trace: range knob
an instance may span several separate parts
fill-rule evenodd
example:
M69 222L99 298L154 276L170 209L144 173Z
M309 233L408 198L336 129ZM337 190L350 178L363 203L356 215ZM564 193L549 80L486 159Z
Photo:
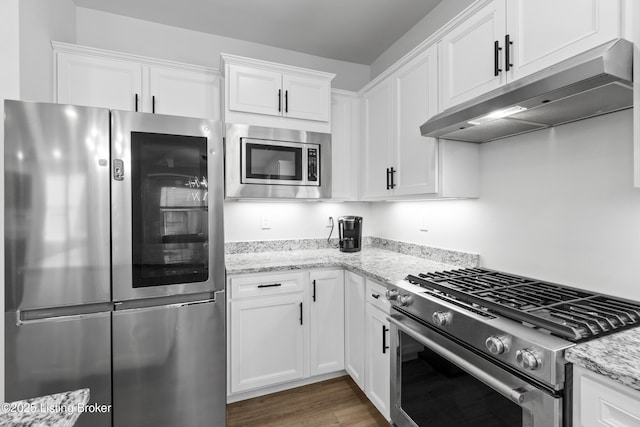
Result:
M504 337L494 336L496 335L486 338L485 345L489 352L495 355L499 355L504 353L507 349L507 339Z
M386 291L386 298L391 301L391 300L395 300L397 299L399 294L398 290L394 289L390 289Z
M433 313L432 318L433 323L440 326L445 326L451 323L451 320L452 316L450 312L447 312L437 311Z
M516 360L519 365L524 369L534 371L540 369L542 365L542 361L540 356L532 349L521 349L516 352Z
M397 299L401 306L409 306L412 302L412 297L409 295L405 295L399 295L397 298Z

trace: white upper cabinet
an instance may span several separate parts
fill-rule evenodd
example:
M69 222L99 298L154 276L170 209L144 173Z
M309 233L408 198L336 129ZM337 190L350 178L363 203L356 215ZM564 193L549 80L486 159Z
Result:
M618 0L564 0L560 2L551 0L509 0L507 6L507 32L511 42L512 71L510 78L515 80L549 66L620 36L620 4Z
M53 42L56 74L56 89L55 100L59 103L182 116L220 120L220 76L213 70L202 67L165 61L57 42Z
M331 115L331 81L335 75L327 73L231 55L221 54L226 82L224 114L226 123L235 123L329 133L331 129L330 123Z
M363 156L361 188L363 197L367 199L372 198L382 198L390 196L390 167L394 165L390 156L393 151L391 147L393 134L392 123L393 116L392 95L392 83L391 78L387 78L362 95L362 116Z
M282 89L284 93L284 116L293 118L326 122L330 121L330 104L331 88L330 81L323 79L308 77L283 74L282 81Z
M234 111L279 116L282 114L282 73L238 65L230 65L227 77L229 94L228 108Z
M145 93L151 94L152 107L145 106L144 110L162 114L215 119L220 119L220 77L213 73L158 67L149 67L148 88ZM144 100L148 102L148 96Z
M100 107L121 110L136 111L140 106L142 91L142 66L138 63L95 56L88 56L65 52L57 54L57 103L96 107Z
M440 43L441 47L441 106L444 110L496 88L505 83L505 75L502 71L502 51L499 50L506 33L505 20L505 0L493 0L479 10L443 37Z
M441 110L447 109L505 84L541 70L620 36L620 2L616 0L570 0L559 2L548 0L492 0L487 3L441 38Z
M392 76L393 85L395 112L395 157L394 195L407 195L437 193L437 139L422 137L419 127L425 121L438 112L437 55L436 47L433 47L411 61L404 66Z
M361 95L362 149L362 163L361 193L364 200L385 200L409 197L413 198L478 197L479 145L468 144L422 137L419 127L429 118L438 112L438 57L436 45L432 46L405 63L393 73L365 90Z
M359 117L357 93L333 89L332 94L331 118L332 136L331 140L332 162L331 176L332 180L332 199L339 200L354 201L358 199L359 168L358 163L359 158L358 151L358 139Z

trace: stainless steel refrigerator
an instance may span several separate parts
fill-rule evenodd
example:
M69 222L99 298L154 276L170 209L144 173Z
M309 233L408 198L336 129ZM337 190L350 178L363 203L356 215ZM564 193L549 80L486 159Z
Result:
M225 312L222 204L223 196L223 156L220 123L206 120L63 105L5 101L5 337L6 399L10 401L85 387L90 389L92 404L113 405L107 413L83 413L77 426L225 426L226 387Z

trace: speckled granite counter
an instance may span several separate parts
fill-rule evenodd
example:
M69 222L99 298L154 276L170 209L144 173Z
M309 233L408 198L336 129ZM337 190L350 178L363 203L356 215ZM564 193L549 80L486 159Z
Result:
M397 252L378 248L366 247L359 252L351 253L343 253L336 249L314 249L248 253L226 254L226 266L228 275L262 272L275 271L332 267L344 268L383 283L391 284L404 278L408 273L429 272L464 267L472 267L477 266L477 257L473 258L475 262L461 259L458 263L452 256L450 264L430 260L415 256L402 254Z
M640 327L610 335L602 338L577 345L566 351L565 358L570 362L589 370L607 377L636 390L640 391Z
M78 390L60 393L3 404L0 409L0 426L15 426L62 427L70 427L74 425L78 418L82 413L89 399L89 389Z

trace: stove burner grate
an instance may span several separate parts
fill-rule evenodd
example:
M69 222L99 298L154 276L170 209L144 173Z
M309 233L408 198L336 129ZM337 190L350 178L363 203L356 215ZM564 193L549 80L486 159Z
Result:
M544 329L555 335L577 342L594 338L616 331L640 325L640 304L614 297L585 291L559 285L482 268L470 268L407 276L407 280L426 289L437 291L463 302L485 308L495 313L537 328Z

